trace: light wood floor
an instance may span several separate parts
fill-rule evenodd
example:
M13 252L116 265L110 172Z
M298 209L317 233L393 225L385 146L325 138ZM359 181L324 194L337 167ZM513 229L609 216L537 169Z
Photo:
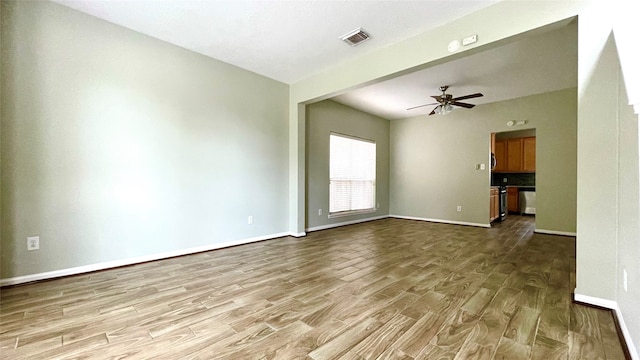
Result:
M2 359L126 358L131 359L586 359L625 359L610 312L571 303L575 266L575 238L534 234L532 218L510 216L506 222L488 229L395 219L387 219L311 233L303 239L285 238L67 278L1 289L0 294L0 343Z

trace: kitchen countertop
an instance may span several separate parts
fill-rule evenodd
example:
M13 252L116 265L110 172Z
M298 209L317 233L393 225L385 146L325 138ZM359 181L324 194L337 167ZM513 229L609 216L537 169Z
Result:
M536 186L532 186L514 185L507 185L506 188L516 188L520 190L521 191L535 191ZM501 188L501 186L497 185L490 185L490 188L497 188L497 189Z
M535 191L535 186L528 186L512 185L508 185L507 188L517 188L521 191Z

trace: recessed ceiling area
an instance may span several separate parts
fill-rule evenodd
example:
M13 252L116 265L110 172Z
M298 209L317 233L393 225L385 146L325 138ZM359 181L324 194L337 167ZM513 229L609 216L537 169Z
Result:
M573 87L577 86L577 21L569 21L559 27L554 26L548 31L526 36L519 40L447 62L344 93L333 98L332 100L362 111L390 120L428 114L436 105L407 110L407 108L435 102L431 95L440 95L439 86L449 85L448 93L455 97L479 92L483 93L483 97L471 99L465 102L478 105ZM474 111L457 107L456 111Z

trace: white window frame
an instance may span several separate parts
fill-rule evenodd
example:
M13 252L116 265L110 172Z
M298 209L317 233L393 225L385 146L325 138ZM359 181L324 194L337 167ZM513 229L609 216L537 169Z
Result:
M353 215L359 214L370 213L377 211L376 200L376 180L377 162L376 158L377 146L375 140L370 140L333 132L331 132L329 138L329 212L328 217L330 218ZM340 138L364 143L373 144L373 152L372 157L365 161L373 162L373 169L366 169L359 168L360 175L354 173L348 174L342 178L336 178L333 173L335 168L332 165L332 151L331 140L333 136ZM365 186L365 190L373 187L370 199L370 207L362 208L358 208L352 203L353 198L350 198L349 210L335 210L333 205L334 187L337 181L347 181L352 182L356 181L360 182L365 181L369 187ZM352 155L350 158L346 159L346 163L349 164L355 160ZM362 174L363 170L367 175Z

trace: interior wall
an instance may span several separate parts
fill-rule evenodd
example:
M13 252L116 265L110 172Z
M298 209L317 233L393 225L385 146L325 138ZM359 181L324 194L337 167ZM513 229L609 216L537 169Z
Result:
M307 194L306 227L310 229L348 222L389 215L389 121L354 109L330 100L307 105L307 141L306 158L307 170ZM376 201L379 207L375 212L362 214L328 218L329 200L329 136L333 132L376 141ZM322 209L322 215L318 215L318 209Z
M579 66L579 80L581 84L578 103L578 200L578 234L576 252L576 297L607 306L612 303L620 309L627 332L627 340L633 359L638 357L634 344L640 344L640 315L637 304L640 293L637 286L640 275L640 266L637 260L640 253L638 222L639 217L638 172L638 118L629 104L626 84L622 76L618 51L612 32L613 24L617 22L620 9L611 8L604 3L595 3L580 17L579 26ZM628 289L624 290L623 270L628 273Z
M2 164L2 155L0 151L0 256L0 260L3 259L2 243L2 230L1 232L2 224L2 207L1 202L3 189L2 182L3 177ZM3 8L0 4L0 81L2 82L3 62L2 60L3 56L3 42L1 34L4 28L2 24L4 17ZM1 152L2 147L2 139L3 139L1 122L2 118L2 102L3 96L2 91L3 87L0 83L0 150ZM0 264L0 279L2 272Z
M2 278L7 278L283 233L288 231L288 86L50 2L2 2L2 110L1 114L2 224ZM40 251L26 251L27 236L40 236ZM248 225L248 216L253 216L253 225Z
M490 147L490 133L514 130L506 125L509 120L529 120L524 128L536 128L536 200L537 204L536 227L547 231L576 232L576 88L476 106L473 110L460 109L443 116L421 116L391 121L391 173L390 210L391 215L477 224L489 224ZM485 170L476 170L477 164L485 164ZM462 212L455 210L458 205L462 206Z
M616 5L616 20L613 25L617 48L622 68L622 72L627 80L626 83L626 91L629 104L633 104L635 114L640 114L640 66L636 65L640 63L640 51L637 50L637 34L640 33L640 23L637 19L637 11L630 11L620 10Z
M580 87L578 99L578 214L578 235L576 247L576 294L602 299L615 300L618 274L616 269L618 225L618 180L619 176L618 131L618 63L615 46L611 32L610 19L605 8L595 7L579 18L579 59L583 59L578 66Z
M617 289L617 301L624 315L625 322L634 344L640 344L640 308L637 303L640 298L640 243L640 197L639 193L640 181L639 137L638 116L629 104L625 82L620 68L619 71L619 103L618 107L619 119L619 151L620 156L618 186L619 186L618 199L619 206L618 217L617 276L622 277L625 270L627 274L627 289L624 288L623 281L618 282Z
M482 106L477 106L472 113L465 110L454 111L444 116L420 116L392 121L390 134L391 150L391 168L390 215L395 216L459 222L481 225L489 225L489 193L490 135L489 126L480 114ZM485 163L485 170L476 170L476 164ZM456 207L461 206L463 211L457 212Z

